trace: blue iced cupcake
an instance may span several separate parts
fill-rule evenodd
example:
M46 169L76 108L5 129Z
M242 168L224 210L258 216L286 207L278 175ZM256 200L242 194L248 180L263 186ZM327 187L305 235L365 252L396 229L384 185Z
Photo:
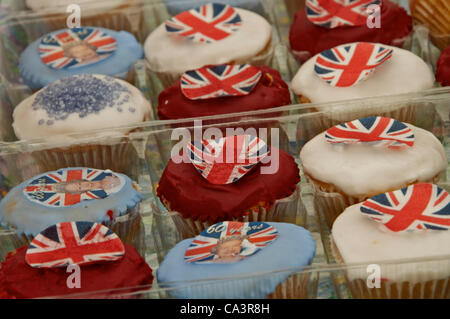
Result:
M141 200L141 195L135 188L135 184L128 176L108 170L80 167L61 169L44 173L33 177L23 182L10 190L0 202L0 225L16 230L16 240L21 244L28 244L41 230L58 223L70 221L86 221L104 224L116 233L124 242L134 244L138 237L140 224L138 205Z
M131 80L134 63L143 57L143 49L134 36L126 31L116 31L95 27L84 27L71 29L63 29L46 34L29 45L21 54L19 60L19 67L21 75L28 86L35 90L39 89L61 78L79 74L101 74Z
M316 244L309 231L293 224L279 223L249 222L245 223L228 221L212 225L195 238L183 240L170 250L157 270L157 278L161 287L171 288L168 293L174 297L190 299L203 298L244 298L306 298L308 275L299 273L302 269L310 264L315 254ZM214 279L219 278L229 278L227 280L215 281L199 284L194 282ZM265 273L265 276L253 276L259 273Z
M172 15L175 15L180 13L212 2L217 3L221 3L229 5L233 7L237 7L249 10L257 13L263 15L265 11L264 11L262 2L265 0L216 0L212 1L204 0L163 0L167 7L168 12Z

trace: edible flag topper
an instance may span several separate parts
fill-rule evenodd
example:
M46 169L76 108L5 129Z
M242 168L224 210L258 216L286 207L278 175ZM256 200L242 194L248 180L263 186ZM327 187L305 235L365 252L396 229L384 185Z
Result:
M227 65L207 66L194 70L185 72L182 76L180 84L181 90L184 96L192 100L216 98L214 97L239 96L248 95L260 80L262 72L257 68L248 64L240 65Z
M103 199L119 191L123 186L125 181L117 175L108 170L104 170L87 168L74 168L72 169L61 169L55 172L49 172L33 180L24 188L23 192L26 198L35 203L49 207L66 207L78 204L83 201Z
M357 42L338 46L324 51L317 55L315 61L314 70L317 76L333 87L348 87L356 85L359 82L367 79L372 72L379 66L391 58L393 50L379 44L363 42Z
M371 5L380 5L382 0L306 0L306 14L308 19L313 23L319 26L327 28L334 28L342 26L355 26L366 25L369 14L367 11L367 7Z
M337 125L327 130L325 134L325 139L330 143L342 143L346 144L365 143L370 143L375 144L378 146L386 146L389 148L400 148L404 146L412 147L414 144L414 135L411 129L405 124L394 119L382 117L368 117Z
M269 149L265 142L257 137L249 135L239 135L237 136L229 136L214 140L208 140L196 141L187 145L187 151L190 159L195 168L199 171L201 175L213 184L228 184L237 181L247 173L260 161L269 154Z
M200 7L183 12L169 19L165 22L166 31L172 34L185 37L197 43L212 43L226 38L239 29L242 21L240 16L234 8L228 5L217 3L208 3Z
M96 28L74 28L64 30L44 36L41 41L39 47L39 54L42 62L51 68L60 69L72 69L101 61L110 56L115 51L117 47L115 38Z
M436 185L429 183L420 183L398 190L377 195L363 202L360 211L365 215L377 222L384 224L385 227L394 232L409 231L422 231L427 229L434 230L450 230L450 196L446 191Z
M37 268L47 268L62 267L71 264L84 265L102 262L120 260L125 253L125 248L118 236L105 226L96 223L78 221L80 222L64 222L51 226L40 233L33 239L27 250L25 258L27 263L32 267Z
M272 226L266 223L260 222L245 222L247 223L226 221L212 225L195 238L185 253L185 261L189 263L231 263L239 261L249 256L254 254L277 239L278 235L278 231Z

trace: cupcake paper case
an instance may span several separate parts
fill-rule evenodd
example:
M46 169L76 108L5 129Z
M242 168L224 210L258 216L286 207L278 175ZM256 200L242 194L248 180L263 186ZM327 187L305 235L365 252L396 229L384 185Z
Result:
M170 250L157 270L157 276L159 284L164 287L171 288L168 293L177 298L237 298L241 299L252 298L306 298L307 294L306 289L307 277L299 279L295 273L311 263L315 254L316 244L310 233L303 228L292 224L282 223L270 223L252 222L248 223L230 222L223 222L211 226L198 237L184 240ZM282 270L289 270L288 272L274 273L253 278L241 278L229 281L211 281L203 284L186 287L182 283L188 281L215 279L236 276L242 276L265 272L276 272ZM222 243L232 239L241 241L239 255L227 261L223 260L228 253L219 249L219 239Z
M333 253L338 261L350 264L355 263L380 263L381 287L369 289L366 284L367 274L365 267L360 269L352 268L346 271L351 291L354 298L450 298L450 290L448 284L450 273L448 260L438 258L450 255L450 247L448 243L450 239L449 223L450 205L448 193L434 184L420 183L403 189L377 195L362 203L348 207L334 222L332 230ZM389 261L421 259L415 262L389 264ZM436 260L426 261L427 258Z
M132 245L122 244L118 236L105 227L95 223L85 222L64 222L49 227L38 234L29 246L25 246L11 252L2 263L0 269L0 298L9 298L16 299L49 297L58 298L106 298L110 297L115 298L115 294L124 294L136 292L138 286L149 285L153 282L152 270ZM68 283L70 278L66 266L75 264L80 267L79 287L69 287ZM124 298L132 298L140 296L133 294L129 296L120 296ZM45 242L46 246L41 244Z
M103 74L129 80L132 73L134 63L143 57L143 50L132 34L125 31L116 31L95 27L83 27L72 29L63 29L47 34L30 44L21 54L19 60L19 69L25 83L35 90L39 89L59 79L77 74Z
M133 188L133 182L125 175L107 170L103 170L80 167L81 168L66 168L38 175L13 188L0 202L0 221L2 225L15 229L19 237L23 236L27 241L44 229L59 222L74 221L90 221L105 224L111 228L127 243L133 242L138 238L140 220L137 208L142 196Z

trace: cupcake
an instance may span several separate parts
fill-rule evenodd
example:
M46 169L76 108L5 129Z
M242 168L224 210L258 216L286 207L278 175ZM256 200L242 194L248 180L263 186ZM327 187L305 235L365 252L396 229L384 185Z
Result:
M117 236L106 227L95 223L79 221L80 222L66 222L53 225L39 233L33 240L30 245L21 247L9 254L5 261L1 263L0 274L0 298L22 299L47 297L62 298L79 298L114 298L114 294L130 294L135 297L132 293L138 290L138 286L151 285L153 280L152 270L132 245L123 244ZM68 277L72 276L68 270L70 265L78 265L80 276L79 281Z
M157 280L161 287L169 288L168 293L176 298L191 299L201 298L222 299L275 298L273 299L302 298L307 298L308 273L300 273L304 267L310 265L315 254L316 244L309 231L301 227L288 223L238 222L225 221L211 226L196 237L184 240L170 250L157 270ZM190 282L196 282L190 286L185 286Z
M180 13L184 11L187 11L193 8L201 6L209 3L211 1L201 0L191 0L187 1L173 0L162 0L166 6L168 11L171 15L175 15ZM215 3L221 3L223 4L241 8L257 13L264 16L265 10L264 12L263 4L264 0L215 0Z
M410 0L410 6L412 15L415 20L424 25L429 29L432 41L442 50L450 45L450 8L447 0Z
M103 74L120 78L133 82L133 67L135 62L143 57L143 49L132 34L125 31L115 31L107 29L94 27L81 27L83 28L63 29L49 33L31 43L21 54L19 60L19 69L25 84L35 91L59 79L78 74Z
M324 214L327 224L331 226L336 217L348 206L361 202L374 195L408 186L415 183L437 181L440 174L447 166L447 159L443 146L433 134L420 128L388 118L378 117L369 117L338 125L318 135L304 145L300 153L300 159L305 174L313 185L315 189L315 200L316 204Z
M132 145L123 136L129 133L131 129L117 127L135 124L145 121L149 118L151 108L150 104L138 89L125 81L102 75L91 75L83 74L57 80L24 100L14 109L12 126L18 139L25 140L40 138L47 142L52 142L55 147L34 152L33 154L43 170L54 170L61 167L76 166L84 166L105 169L111 169L122 172L127 170L135 153ZM89 141L82 143L80 136L89 137ZM72 133L80 133L78 138L67 135ZM99 132L92 133L93 129Z
M214 65L228 63L262 65L260 64L270 65L273 53L272 38L272 27L262 16L250 11L217 3L211 3L183 12L171 18L156 28L147 38L144 45L145 56L148 63L149 70L157 74L164 87L171 86L185 71L196 69L206 65Z
M138 205L141 200L141 194L134 188L138 187L125 175L107 170L103 170L81 167L74 168L63 168L56 171L47 172L33 177L12 188L0 202L0 224L15 231L16 247L20 247L23 243L27 244L42 230L54 224L69 221L87 221L101 223L112 229L124 242L137 244L140 239L140 218Z
M442 52L437 62L436 75L436 81L440 83L443 86L450 86L450 46L443 51Z
M388 0L372 0L342 1L306 0L305 8L295 14L294 21L290 28L289 37L290 48L297 59L302 62L321 52L343 44L354 42L372 42L396 46L402 46L406 38L412 30L412 19L402 7ZM376 24L375 16L378 16L379 28ZM371 11L372 7L377 9Z
M266 66L253 66L246 64L239 65L223 64L224 65L206 66L198 69L185 72L177 81L160 93L158 100L158 115L161 120L171 119L190 118L258 110L291 104L290 93L287 84L283 81L279 72Z
M143 19L141 5L138 0L110 0L106 1L84 0L76 0L78 1L66 0L51 1L45 0L26 0L26 6L33 11L42 15L53 29L60 29L68 27L68 20L75 11L70 5L78 5L80 8L80 24L102 27L117 30L125 30L137 34L141 20Z
M315 103L332 102L380 96L384 96L417 92L432 88L434 84L434 75L429 66L420 58L407 50L375 43L358 42L342 45L322 52L314 56L301 66L291 82L291 88L303 103ZM339 123L367 116L378 115L395 118L401 121L413 122L415 118L414 105L395 105L395 104L376 107L361 102L354 105L339 105L322 108L326 113L322 130Z
M214 223L229 220L246 222L251 221L287 221L292 213L295 222L297 206L297 184L300 180L298 167L294 159L287 153L274 147L269 148L264 142L255 136L247 135L235 135L212 140L196 141L187 145L184 153L170 159L162 175L157 188L157 194L162 202L169 211L174 212L173 219L182 237L187 238L195 236Z
M450 273L450 263L448 259L438 258L450 255L450 247L448 243L450 239L450 197L448 193L436 185L428 183L421 183L387 193L378 194L364 202L348 207L335 221L332 228L333 253L338 261L348 264L360 263L366 266L352 267L346 270L348 285L354 298L381 298L385 299L426 298L434 299L443 298L450 299L450 291L448 284ZM380 268L380 275L378 287L369 288L367 284L368 273L366 269L367 264L377 264Z

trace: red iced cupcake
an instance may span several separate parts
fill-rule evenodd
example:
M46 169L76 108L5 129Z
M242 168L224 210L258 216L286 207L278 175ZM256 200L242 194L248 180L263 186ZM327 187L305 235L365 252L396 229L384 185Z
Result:
M437 62L436 75L436 80L443 86L450 86L450 46L443 51L442 52Z
M133 287L152 284L153 279L152 270L132 245L122 244L118 236L104 226L89 222L65 222L49 227L38 235L29 246L22 247L8 254L0 269L0 297L18 299L62 296L66 295L79 294L81 298L89 297L100 298L108 297L119 293L107 290L122 288L120 294L129 293L134 291ZM80 268L79 287L69 288L69 283L77 284L76 280L68 279L71 274L65 266L76 263Z
M175 83L160 93L158 100L158 115L161 120L198 117L265 109L287 105L291 103L288 85L283 81L279 72L266 66L252 66L247 64L239 65L224 64L214 66L210 65L198 69L185 72Z
M292 52L299 61L303 62L318 53L342 44L354 42L373 42L396 46L402 46L405 39L412 30L412 19L404 8L388 0L362 0L354 1L345 6L338 4L336 0L306 0L306 8L296 13L290 29L289 39ZM379 28L369 28L366 21L377 22L374 18L369 17L365 7L372 5L380 5L379 20ZM371 17L377 16L372 10Z
M274 147L270 148L263 141L256 137L247 135L225 137L220 139L189 143L182 158L170 160L160 180L157 190L157 194L167 209L179 213L178 218L174 219L183 236L198 234L204 229L217 222L229 220L244 221L283 221L284 212L282 202L289 202L288 198L295 198L297 184L300 180L298 167L293 157L285 152ZM230 161L230 154L234 155Z

